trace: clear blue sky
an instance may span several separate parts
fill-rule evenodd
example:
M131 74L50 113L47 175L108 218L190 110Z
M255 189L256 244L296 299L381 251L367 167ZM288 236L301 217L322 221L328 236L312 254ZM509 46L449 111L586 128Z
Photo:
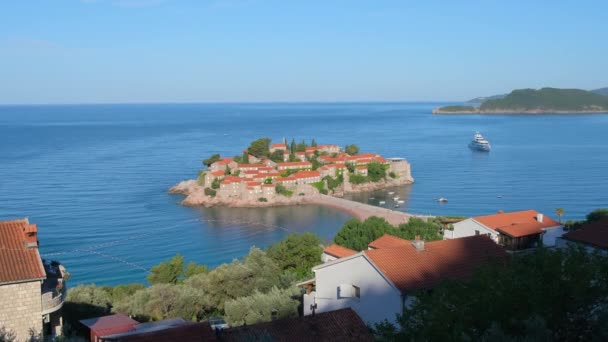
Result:
M514 88L551 86L589 89L608 86L608 1L544 1L538 0L462 1L252 0L8 0L0 2L0 103L54 103L268 101L463 100L472 97L507 92Z

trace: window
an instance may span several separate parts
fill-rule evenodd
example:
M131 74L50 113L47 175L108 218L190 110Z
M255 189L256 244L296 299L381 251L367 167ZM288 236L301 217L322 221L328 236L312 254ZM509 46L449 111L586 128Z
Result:
M479 230L475 230L475 235L480 235L480 231Z
M358 286L354 286L353 284L354 291L354 295L356 298L360 298L360 288Z

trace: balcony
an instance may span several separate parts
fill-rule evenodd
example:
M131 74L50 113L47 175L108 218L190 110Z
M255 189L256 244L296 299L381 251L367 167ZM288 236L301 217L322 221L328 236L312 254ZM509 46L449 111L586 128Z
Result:
M60 263L53 261L48 263L43 260L45 270L47 277L42 284L42 315L45 315L61 309L65 300L67 294L66 281L69 274L65 270L65 269Z

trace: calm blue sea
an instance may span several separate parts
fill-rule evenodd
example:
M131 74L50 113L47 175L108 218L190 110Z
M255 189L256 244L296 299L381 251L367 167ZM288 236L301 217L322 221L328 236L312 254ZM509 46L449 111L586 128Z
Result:
M439 103L342 103L338 104L245 104L0 106L0 219L27 217L39 226L42 253L48 258L61 260L73 275L72 283L112 284L144 281L147 269L179 252L187 259L213 266L245 255L251 246L264 247L292 232L313 231L328 241L349 217L342 212L315 206L260 209L204 209L179 206L180 196L166 194L167 189L177 182L194 177L203 159L214 153L237 155L252 140L265 135L279 141L283 137L309 140L314 137L319 143L358 144L362 150L378 152L388 157L405 157L411 162L416 184L396 191L406 202L400 210L426 214L480 215L498 211L534 208L551 215L557 207L565 207L565 219L578 219L594 208L608 206L608 115L502 116L438 116L429 114ZM472 152L466 146L477 129L492 142L493 150L490 154ZM444 204L435 202L442 195L450 200ZM369 201L369 195L355 196L362 201Z

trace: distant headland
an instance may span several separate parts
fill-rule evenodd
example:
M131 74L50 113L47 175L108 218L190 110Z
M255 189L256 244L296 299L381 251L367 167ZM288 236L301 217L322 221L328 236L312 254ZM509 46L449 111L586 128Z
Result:
M467 103L480 103L480 106L454 105L440 107L433 110L433 114L537 114L608 113L608 96L603 95L605 88L590 91L575 89L542 88L538 90L532 89L523 89L513 90L510 94L476 98Z
M170 193L179 193L187 196L181 203L190 206L199 206L258 207L312 203L331 205L331 198L341 197L346 193L374 190L409 184L413 183L410 165L404 158L386 158L376 153L359 153L359 147L353 144L343 148L334 144L318 145L313 138L310 144L303 141L297 144L294 139L289 145L285 139L280 143L274 145L269 138L262 138L252 142L239 156L225 157L215 154L202 162L207 168L199 172L197 179L181 182L170 189Z

